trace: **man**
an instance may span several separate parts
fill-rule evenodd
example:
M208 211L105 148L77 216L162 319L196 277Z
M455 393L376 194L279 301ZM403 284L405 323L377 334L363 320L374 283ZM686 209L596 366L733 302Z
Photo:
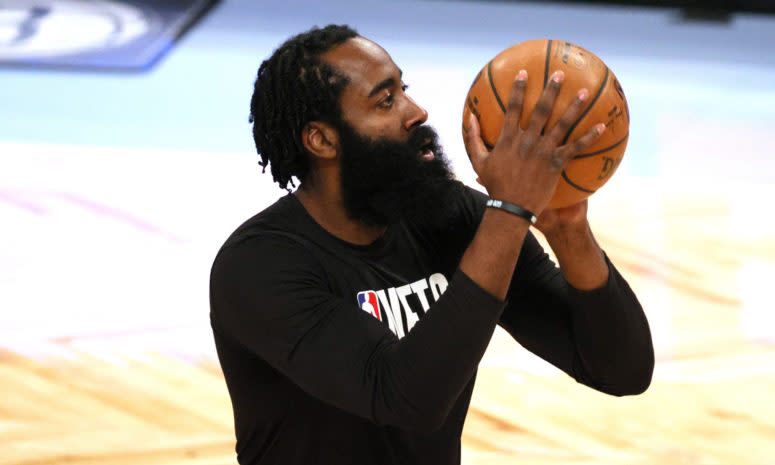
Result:
M211 321L219 356L234 408L238 458L241 464L459 464L460 437L479 362L498 323L522 345L586 385L613 395L638 394L648 387L654 363L648 323L634 294L595 242L586 219L586 202L556 211L545 210L566 161L594 141L604 129L602 124L569 145L559 145L572 123L580 115L588 92L581 92L554 128L544 128L564 76L555 72L524 131L518 124L527 77L523 72L515 79L501 138L490 153L483 144L474 119L465 144L481 183L498 203L486 204L487 197L455 181L433 131L424 125L428 114L407 95L401 72L382 48L343 25L310 30L287 41L260 67L251 104L254 140L262 163L284 189L298 177L300 187L237 228L216 256L211 275ZM549 259L529 230L533 214L560 262L559 270Z

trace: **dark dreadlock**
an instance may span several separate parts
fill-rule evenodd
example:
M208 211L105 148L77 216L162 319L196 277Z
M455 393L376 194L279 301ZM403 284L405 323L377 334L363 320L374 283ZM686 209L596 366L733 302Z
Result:
M356 31L347 26L329 25L321 29L315 27L288 40L275 50L271 57L263 62L258 71L251 102L249 122L253 123L253 135L257 151L261 159L259 163L264 171L269 164L274 181L286 190L289 182L295 187L292 176L302 180L309 170L309 162L301 138L301 132L308 122L318 120L334 123L342 118L339 99L348 79L338 70L319 60L319 56L334 47L357 35Z

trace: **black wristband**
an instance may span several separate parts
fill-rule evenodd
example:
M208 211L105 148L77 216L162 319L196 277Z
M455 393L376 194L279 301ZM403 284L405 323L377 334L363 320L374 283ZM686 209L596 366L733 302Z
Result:
M503 210L525 219L529 221L532 224L536 224L537 218L534 213L518 205L504 201L495 199L488 199L486 203L486 207L495 208Z

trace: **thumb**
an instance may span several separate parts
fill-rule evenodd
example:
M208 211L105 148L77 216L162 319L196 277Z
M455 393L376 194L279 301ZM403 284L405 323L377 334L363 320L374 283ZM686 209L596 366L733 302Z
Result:
M470 160L474 169L478 174L479 168L489 153L481 137L480 127L477 119L474 114L469 112L468 115L468 129L464 123L463 128L464 144Z

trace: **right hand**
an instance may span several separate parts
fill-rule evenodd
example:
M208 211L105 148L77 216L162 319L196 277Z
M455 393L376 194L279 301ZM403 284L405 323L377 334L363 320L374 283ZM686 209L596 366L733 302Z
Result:
M492 151L488 152L481 135L477 118L470 113L470 126L464 137L465 146L479 181L487 190L490 197L515 203L539 216L551 200L563 169L569 160L599 138L605 128L604 124L599 124L574 141L564 145L560 145L573 124L582 112L590 93L582 88L554 126L544 132L544 128L551 114L564 79L563 71L556 71L552 76L537 103L526 129L519 127L525 91L527 84L527 73L522 70L513 83L502 130Z

